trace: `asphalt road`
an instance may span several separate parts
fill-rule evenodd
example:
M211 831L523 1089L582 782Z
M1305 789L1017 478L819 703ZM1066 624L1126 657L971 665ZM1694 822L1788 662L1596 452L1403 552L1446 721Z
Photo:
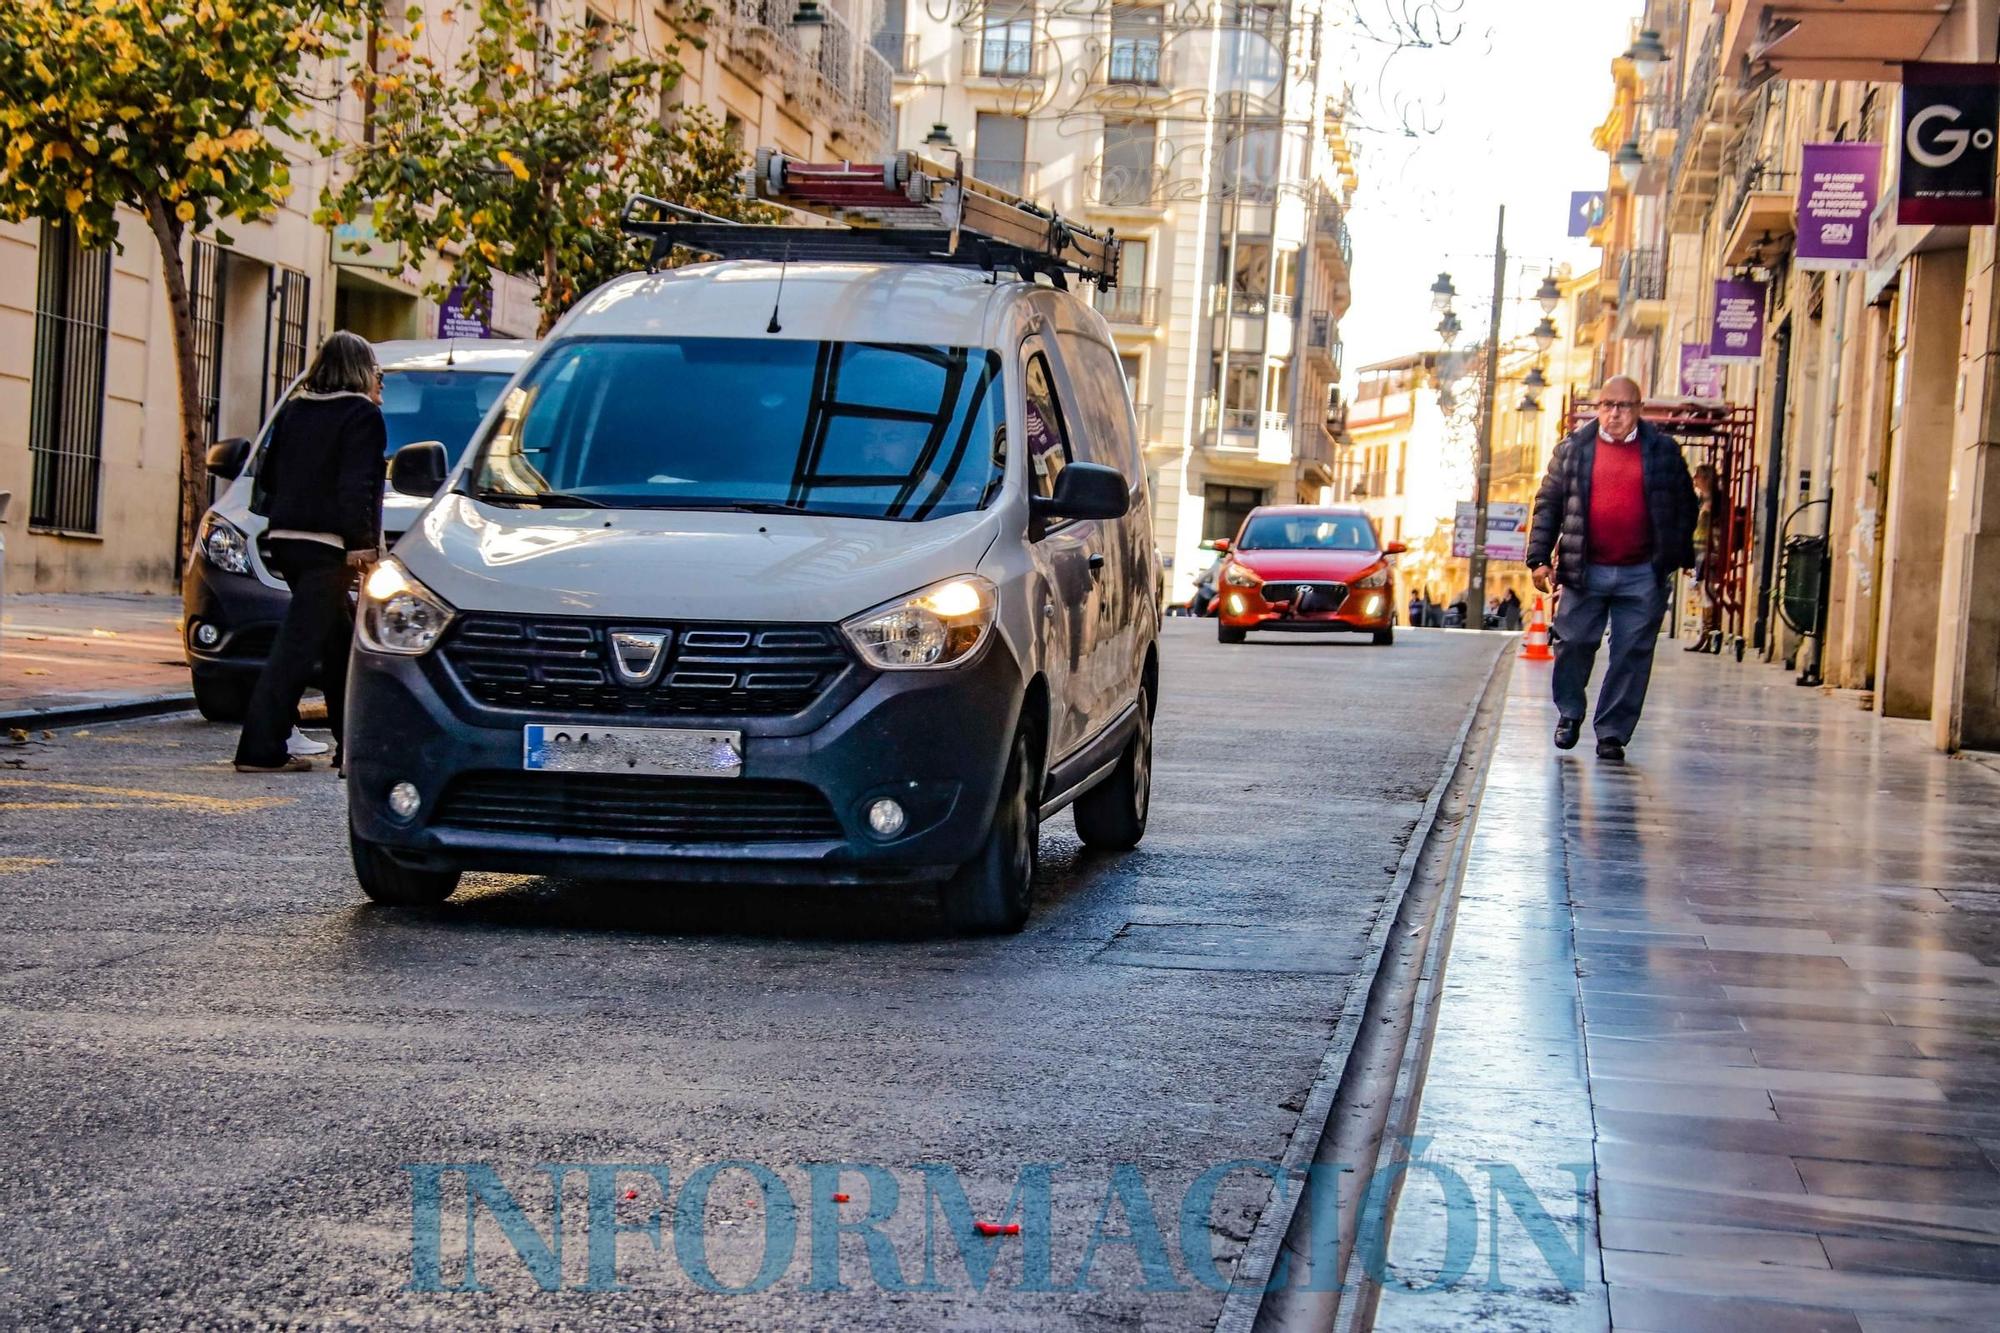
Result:
M234 732L182 718L99 728L0 750L0 1312L5 1327L918 1327L1209 1327L1271 1182L1231 1161L1282 1156L1408 835L1500 645L1491 635L1408 631L1388 650L1357 640L1276 639L1222 648L1209 622L1168 621L1152 827L1140 850L1118 858L1083 853L1064 813L1045 827L1037 915L1020 937L966 942L939 934L930 904L910 894L687 890L478 875L436 912L370 908L352 882L333 774L246 778L227 769ZM1021 1235L968 1236L972 1221L1012 1219ZM467 1277L469 1200L476 1271Z

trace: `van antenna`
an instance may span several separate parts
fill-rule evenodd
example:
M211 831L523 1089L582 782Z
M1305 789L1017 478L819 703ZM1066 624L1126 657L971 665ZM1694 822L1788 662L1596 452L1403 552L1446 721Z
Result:
M455 337L448 340L446 368L452 368L455 364Z
M789 260L790 240L787 238L781 264L779 281L775 296L773 310L767 328L767 333L775 334L783 331L779 319L779 309L782 298L782 292Z

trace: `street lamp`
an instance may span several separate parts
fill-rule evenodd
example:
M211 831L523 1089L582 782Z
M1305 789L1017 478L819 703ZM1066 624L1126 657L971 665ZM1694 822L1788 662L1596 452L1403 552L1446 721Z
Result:
M1547 352L1558 337L1552 318L1544 317L1535 327L1532 333L1532 337L1541 351Z
M1527 392L1523 397L1517 408L1518 412L1528 416L1538 415L1542 410L1540 402L1532 392Z
M1440 273L1437 280L1431 287L1433 310L1443 315L1449 311L1456 292L1449 273Z
M801 0L792 17L792 24L796 31L802 52L807 64L816 68L825 31L825 14L817 0Z
M1658 71L1668 57L1658 30L1648 28L1641 31L1638 38L1625 54L1641 81L1649 81Z
M1448 348L1454 344L1462 331L1462 326L1456 314L1448 310L1437 326L1437 331L1444 346Z
M1523 380L1523 384L1526 389L1534 391L1546 388L1548 382L1541 366L1537 363Z
M1552 316L1562 299L1561 291L1552 273L1544 278L1536 294L1536 298L1544 314Z
M955 151L955 144L946 124L940 121L935 123L923 141L927 147L942 151Z
M1629 139L1618 151L1613 159L1613 163L1625 185L1635 185L1645 165L1645 159L1635 139Z

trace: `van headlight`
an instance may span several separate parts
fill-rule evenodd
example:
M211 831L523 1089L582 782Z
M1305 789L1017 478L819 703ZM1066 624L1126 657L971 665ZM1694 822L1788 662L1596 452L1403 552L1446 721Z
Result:
M841 628L867 664L882 669L911 669L951 666L968 659L979 646L995 620L998 593L991 582L974 574L945 580L849 619Z
M201 552L210 563L223 571L238 574L248 574L250 570L247 536L234 524L211 512L204 522L199 544Z
M431 649L456 613L444 602L407 573L395 558L386 558L375 565L365 581L357 627L362 644L371 651L399 655L419 655Z

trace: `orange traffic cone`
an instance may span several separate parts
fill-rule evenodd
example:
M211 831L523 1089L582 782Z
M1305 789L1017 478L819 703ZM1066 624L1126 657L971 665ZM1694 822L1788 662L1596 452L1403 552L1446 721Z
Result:
M1524 637L1524 642L1520 657L1525 660L1540 661L1553 661L1553 656L1549 644L1549 622L1542 597L1538 595L1535 601L1531 621Z

